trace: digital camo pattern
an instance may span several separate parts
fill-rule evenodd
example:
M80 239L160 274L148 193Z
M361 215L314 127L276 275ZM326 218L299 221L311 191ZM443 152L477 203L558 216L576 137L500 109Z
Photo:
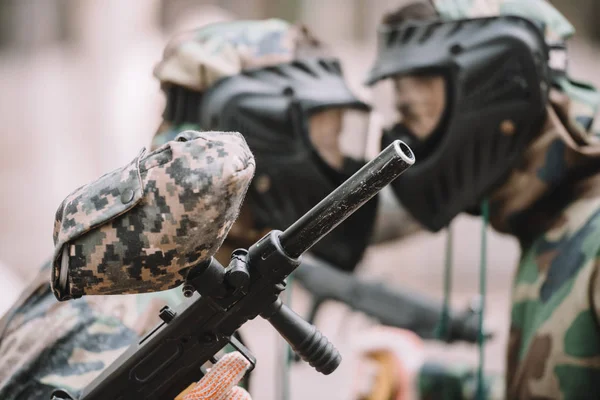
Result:
M312 35L306 27L301 25L293 25L278 19L266 19L216 23L205 27L180 34L170 41L164 51L163 58L154 69L154 76L163 84L174 84L201 92L211 87L222 78L238 74L247 69L257 68L285 63L302 57L330 55L330 49ZM152 148L158 147L174 139L177 134L185 129L202 130L199 125L190 123L175 125L168 121L163 121L152 140Z
M53 267L49 261L35 281L40 283L23 304L17 304L0 346L0 398L9 400L18 399L49 399L52 391L58 388L65 389L75 396L136 340L159 323L158 312L166 303L174 307L182 300L180 288L152 293L134 295L92 296L66 302L57 302L47 279ZM184 211L189 212L188 225L193 227L194 207L188 202L202 195L202 205L206 207L205 220L214 219L213 211L217 200L225 200L220 206L224 211L233 210L232 221L240 205L234 206L238 200L219 199L209 200L212 196L228 194L238 186L237 197L242 198L253 172L253 159L240 135L233 133L210 133L184 132L181 137L188 142L172 142L114 172L105 175L94 183L77 190L62 205L75 205L74 199L79 199L79 207L72 207L83 215L90 215L88 220L73 218L67 207L62 207L57 221L70 221L64 215L71 215L72 222L55 226L55 241L79 244L85 243L87 229L101 231L110 221L102 219L96 208L89 208L90 204L103 204L111 210L108 214L133 213L134 207L123 207L119 199L127 185L134 188L141 177L140 195L134 193L129 203L153 211L148 205L157 201L161 188L178 201ZM216 218L213 222L218 229L209 238L217 243L227 232L229 222ZM125 187L115 184L112 191L104 191L101 182L126 183ZM205 157L204 175L198 173L198 162ZM171 205L173 214L176 207L169 200L160 202L157 207ZM198 193L188 194L182 187ZM160 183L151 190L152 182ZM204 193L211 184L211 193ZM163 177L171 173L169 180ZM153 197L147 195L154 190ZM179 180L189 180L185 184Z
M55 231L56 246L52 282L57 297L105 294L140 293L164 290L178 286L183 282L190 267L213 256L220 246L236 218L255 169L254 159L243 137L238 133L186 131L177 138L123 168L103 176L97 181L79 189L65 199L57 212ZM66 294L59 286L68 273ZM62 263L63 252L69 261Z
M218 23L180 34L169 43L164 52L162 61L155 67L154 74L161 82L174 84L198 91L204 91L221 78L238 74L246 69L290 62L307 49L314 46L317 42L305 27L293 25L280 19L253 20Z
M51 269L50 261L41 270L36 280L40 282L25 302L17 306L0 344L0 398L4 400L49 400L53 389L64 388L75 396L125 350L129 345L159 322L158 311L166 304L177 305L182 297L179 289L140 295L93 296L66 302L57 302L47 280Z

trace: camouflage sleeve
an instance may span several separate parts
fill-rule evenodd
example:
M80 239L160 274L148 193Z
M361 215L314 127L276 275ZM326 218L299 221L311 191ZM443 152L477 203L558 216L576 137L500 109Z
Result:
M444 364L433 361L426 361L420 369L418 376L418 390L420 399L470 400L476 399L477 377L476 369L471 367L449 364ZM505 398L504 393L504 383L500 376L490 375L486 375L485 380L485 389L484 400L500 400Z
M53 389L62 388L77 396L82 388L94 378L136 339L136 334L122 323L117 316L122 307L112 307L106 303L102 306L113 310L110 314L98 309L97 304L91 304L84 299L58 303L46 281L16 310L10 319L0 345L0 398L4 400L31 399L49 399ZM47 277L50 269L50 263L39 272Z

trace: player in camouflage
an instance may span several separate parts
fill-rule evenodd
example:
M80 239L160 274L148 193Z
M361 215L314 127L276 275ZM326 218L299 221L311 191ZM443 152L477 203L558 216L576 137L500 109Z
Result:
M432 230L439 230L459 212L477 213L477 201L488 198L490 223L497 231L513 235L520 241L521 255L514 279L510 333L504 389L488 393L488 398L531 399L597 399L600 392L600 262L600 143L591 128L600 98L594 87L570 79L564 64L557 63L564 54L556 45L573 35L574 29L559 12L544 0L480 0L417 2L385 17L382 33L386 40L381 47L397 45L396 59L405 51L401 69L381 51L370 81L392 78L396 91L396 103L402 119L392 134L410 140L417 159L414 172L444 158L460 167L464 161L472 165L434 194L445 194L445 204L429 198L441 211L433 210L431 219L425 213L416 218ZM402 384L412 386L422 398L474 398L474 373L449 366L426 366L417 350L402 353L393 349L389 339L364 351L365 357L393 369L385 395L376 383L361 399L408 399ZM533 59L534 68L505 70L504 75L496 75L501 68L485 70L483 59L502 45L500 34L474 50L468 46L474 41L481 40L494 25L505 38L516 32L523 36L506 46L507 56L520 50L518 62L527 66L527 59ZM440 30L448 47L434 54L426 47ZM521 52L529 46L533 49L553 48L548 60ZM503 67L519 65L506 56L490 63ZM520 134L524 141L513 143L514 154L501 145L503 141L516 140ZM453 70L434 63L435 57L450 59ZM453 193L454 185L468 192L463 196ZM473 28L470 38L461 39L461 33ZM453 129L452 122L461 118L466 122ZM466 68L470 62L479 63L479 70ZM494 103L503 105L495 115L492 108ZM425 193L429 182L424 182L418 195ZM453 158L449 155L453 145L459 153ZM413 199L406 197L401 200L407 207ZM480 137L484 138L475 147L468 147ZM522 27L500 31L511 24ZM417 64L429 56L432 63ZM476 102L463 102L465 98L478 98ZM380 371L379 379L386 381L386 374ZM437 169L436 174L441 177L446 171ZM396 187L407 181L403 175ZM489 85L498 77L499 86ZM416 216L421 210L408 208ZM461 186L460 178L472 187ZM386 365L385 355L394 360ZM447 136L453 143L444 142ZM504 150L505 156L497 157Z

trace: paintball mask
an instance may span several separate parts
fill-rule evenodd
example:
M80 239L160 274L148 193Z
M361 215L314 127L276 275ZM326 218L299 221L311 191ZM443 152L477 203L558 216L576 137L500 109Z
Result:
M284 229L309 210L363 165L366 136L370 119L370 107L353 94L344 80L339 62L333 59L310 58L248 70L236 75L223 78L201 95L199 125L208 130L218 127L225 131L241 131L257 161L257 174L247 194L257 228ZM365 250L374 222L377 200L373 199L335 229L311 250L314 254L344 270L353 270Z
M440 80L444 99L436 104L442 105L439 116L433 125L422 127L429 132L417 132L401 122L383 134L383 147L395 139L401 139L411 146L418 162L400 178L390 184L402 204L421 224L432 231L439 231L461 212L475 209L486 194L503 179L516 164L528 144L539 130L544 120L551 75L548 65L549 51L540 27L531 20L515 16L498 17L444 21L409 21L395 26L385 25L380 29L377 59L369 74L368 85L389 78L430 76Z

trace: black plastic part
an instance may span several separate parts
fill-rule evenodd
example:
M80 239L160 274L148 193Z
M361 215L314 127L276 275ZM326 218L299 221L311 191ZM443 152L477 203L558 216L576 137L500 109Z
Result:
M316 327L306 321L283 303L279 298L270 308L260 315L269 321L300 357L319 372L329 376L340 364L342 359L340 353Z
M230 263L226 271L225 278L229 285L236 289L243 290L247 287L250 281L250 277L246 261L247 250L243 249L237 249L233 251Z
M202 93L194 90L188 89L184 87L176 85L168 85L163 88L166 96L166 106L163 115L163 120L170 122L174 125L180 125L184 124L197 123L198 119L198 113L199 105L202 99Z
M164 306L159 312L159 316L161 320L162 320L166 323L169 323L176 315L176 313L167 306Z
M261 313L262 317L269 321L302 359L306 361L318 371L326 375L332 373L339 365L342 359L339 353L329 342L314 326L304 320L285 305L278 298ZM264 274L276 272L287 276L300 265L300 259L289 257L284 251L279 240L280 232L272 231L249 249L248 256L249 264L253 266L259 266L257 273ZM278 284L282 291L285 287L285 280Z
M207 296L221 297L228 293L225 283L225 269L216 259L211 258L208 262L193 268L188 275L186 283L192 286L197 292Z
M480 298L475 298L471 303L468 308L461 313L458 313L456 318L451 321L448 341L450 342L460 340L467 340L474 343L478 342L479 332L479 321L481 313L482 312ZM484 339L489 340L494 337L494 333L486 330L484 330L483 335Z
M241 354L250 362L250 366L248 372L253 371L256 365L256 358L252 355L250 351L242 342L237 339L235 335L232 335L229 344Z
M312 305L309 312L308 318L305 318L307 322L314 325L320 308L326 302L325 297L314 296L313 300ZM301 358L296 352L293 357L293 362L297 362L301 361ZM296 279L298 275L297 272L302 270L300 268L295 274ZM300 266L302 267L304 265L304 264ZM315 294L312 291L311 293ZM304 285L306 289L306 285Z
M125 400L131 398L139 398L155 400L166 398L174 398L192 382L198 381L202 376L201 367L223 348L229 342L229 338L247 318L234 318L233 324L227 312L240 298L229 294L224 300L223 295L229 292L224 282L225 268L213 259L192 269L191 283L207 291L200 296L195 296L186 300L174 310L174 316L169 323L161 322L140 341L133 344L82 391L79 400L99 400L109 398L116 400ZM263 302L267 304L273 301L269 295Z

